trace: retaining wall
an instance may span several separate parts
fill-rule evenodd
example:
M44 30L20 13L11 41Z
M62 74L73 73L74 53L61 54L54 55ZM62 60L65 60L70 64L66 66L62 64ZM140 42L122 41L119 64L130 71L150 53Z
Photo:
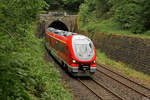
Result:
M119 61L123 62L127 64L131 64L135 70L140 71L146 73L150 75L150 39L148 38L138 37L132 36L128 36L112 34L108 34L101 32L97 32L92 38L93 41L97 49L99 49L106 54L109 58L114 59L117 61ZM85 32L81 32L84 33L86 35L88 34Z

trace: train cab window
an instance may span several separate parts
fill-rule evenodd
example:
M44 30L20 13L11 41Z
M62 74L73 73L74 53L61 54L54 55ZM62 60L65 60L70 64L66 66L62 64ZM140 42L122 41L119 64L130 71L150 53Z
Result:
M93 44L90 39L86 37L82 37L82 38L73 39L72 43L73 49L74 52L76 57L81 60L86 61L87 60L91 60L93 58L94 54L94 48Z

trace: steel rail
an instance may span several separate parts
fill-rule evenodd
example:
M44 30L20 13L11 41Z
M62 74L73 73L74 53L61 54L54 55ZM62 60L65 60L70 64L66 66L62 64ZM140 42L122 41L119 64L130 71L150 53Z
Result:
M132 90L133 90L138 93L144 96L145 97L150 98L150 95L147 95L142 92L139 91L134 88L133 88L118 80L109 75L98 69L96 70L102 73L108 77L118 82L131 89ZM105 65L98 64L100 67L105 69L123 78L133 83L134 84L135 84L144 88L150 91L150 89L144 86L140 85L140 84L135 82L128 78L123 76L122 75L115 72L110 69L109 69L105 67L103 66Z
M90 88L83 82L79 79L76 79L80 82L92 92L99 98L102 100L104 100L102 96L100 96L97 94Z
M121 97L121 96L114 92L104 85L91 78L91 80L92 80L97 84L105 89L114 95L121 100L125 100L125 99Z
M90 77L91 80L106 90L113 95L115 95L115 97L119 98L121 100L126 100L120 96L109 89L105 86L101 84L95 80L91 78ZM99 98L102 100L103 100L105 99L101 96L100 96L93 91L95 90L93 90L87 86L84 82L79 79L76 79L79 81L91 91Z

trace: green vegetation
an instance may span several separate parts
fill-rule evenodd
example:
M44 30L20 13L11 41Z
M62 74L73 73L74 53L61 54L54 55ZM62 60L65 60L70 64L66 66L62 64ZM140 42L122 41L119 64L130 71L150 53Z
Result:
M150 6L148 6L150 3L150 1L146 0L105 0L85 0L85 1L80 7L79 18L80 24L80 28L83 29L95 31L99 31L111 33L117 33L134 34L132 33L139 34L143 34L150 35L149 33L150 27L149 28L150 22L150 14L149 9L150 11Z
M90 21L87 25L83 25L82 21L81 23L80 21L81 30L90 30L96 32L94 31L99 32L105 32L109 34L113 34L111 33L118 34L116 33L125 34L132 34L132 32L125 30L120 30L120 28L119 24L116 23L113 19L101 20L97 19L97 21L93 22L95 21Z
M69 93L65 91L60 79L60 75L58 71L53 67L52 68L53 64L49 63L47 63L43 60L44 52L45 52L44 47L43 40L41 39L37 39L34 34L35 32L34 24L37 19L38 21L38 18L40 11L45 5L46 3L42 0L1 0L0 3L0 38L0 100L70 100L72 99Z
M97 59L96 59L98 63L105 65L108 67L110 67L111 65L111 67L116 69L120 72L128 76L129 77L135 78L139 80L140 80L144 81L143 80L145 81L143 82L147 84L142 84L143 85L148 85L146 86L150 87L149 82L150 84L150 79L149 75L147 75L141 72L137 72L136 70L132 69L132 66L130 65L125 64L121 62L117 62L114 60L108 58L105 54L98 50L97 51Z
M44 0L48 3L46 4L49 4L49 6L48 10L65 10L71 12L78 12L80 4L84 2L84 0Z

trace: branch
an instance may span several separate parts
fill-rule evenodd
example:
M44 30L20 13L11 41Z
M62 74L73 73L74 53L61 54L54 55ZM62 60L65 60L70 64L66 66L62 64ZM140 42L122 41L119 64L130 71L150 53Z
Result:
M6 34L7 32L9 36L14 39L14 38L9 31L5 30L4 28L0 27L1 30L6 32Z

